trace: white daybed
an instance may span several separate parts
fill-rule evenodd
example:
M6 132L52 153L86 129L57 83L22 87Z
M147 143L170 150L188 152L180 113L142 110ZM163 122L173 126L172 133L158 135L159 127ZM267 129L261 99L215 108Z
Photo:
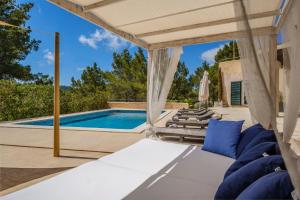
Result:
M1 200L62 200L70 199L75 200L97 200L101 199L105 200L120 199L139 199L141 194L145 195L142 199L154 199L158 196L162 199L213 199L215 193L222 180L226 170L234 160L223 156L203 151L198 147L180 144L176 144L148 139L143 139L135 144L113 154L85 164L37 184L8 195L1 198ZM175 191L173 187L177 187Z

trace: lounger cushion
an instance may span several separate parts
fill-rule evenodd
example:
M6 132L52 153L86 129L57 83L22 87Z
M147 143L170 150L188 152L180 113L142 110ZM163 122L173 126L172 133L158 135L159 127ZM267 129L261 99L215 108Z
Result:
M261 132L265 131L266 129L263 128L261 124L256 124L244 130L241 134L240 140L238 145L237 148L237 158L239 157L245 148L254 138L255 137Z
M219 187L217 192L214 199L233 199L237 198L240 193L259 178L275 171L275 169L285 169L283 158L279 155L272 155L274 156L269 156L257 159L247 164L236 171L226 178Z
M266 130L266 131L261 132L250 141L245 147L243 151L240 155L240 156L245 152L258 144L265 142L275 142L277 141L276 138L274 131L270 130Z
M203 150L216 153L227 156L232 158L236 158L236 152L237 146L240 136L241 129L244 121L230 121L210 119L208 126L204 143Z
M278 144L275 142L266 142L257 145L250 149L246 152L241 155L229 168L226 172L224 178L225 179L231 174L252 161L265 156L272 155L276 155L281 153L278 150Z
M183 157L169 164L162 170L147 180L124 199L125 200L182 200L209 200L213 199L218 187L222 181L225 171L234 161L234 159L217 154L204 151L199 148L195 148L192 152L188 153Z
M244 190L237 198L238 200L253 199L292 199L291 193L294 189L294 188L291 182L288 172L284 170L280 171L277 171L262 177L256 181Z

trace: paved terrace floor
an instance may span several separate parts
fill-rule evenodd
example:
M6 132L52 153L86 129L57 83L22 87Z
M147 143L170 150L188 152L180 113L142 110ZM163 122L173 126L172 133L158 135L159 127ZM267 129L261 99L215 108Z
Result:
M145 137L143 134L135 133L122 133L110 132L88 131L65 130L61 130L61 154L65 157L54 158L52 149L53 141L53 130L45 129L19 128L10 128L0 127L0 170L0 186L4 183L3 178L9 174L8 178L17 183L8 188L1 187L0 196L20 189L28 186L57 174L64 170L74 167L84 163L110 154L116 151L126 147ZM223 115L223 119L234 120L238 120L245 119L244 129L251 124L250 116L248 108L244 107L223 108L218 107L212 109ZM165 122L171 118L177 112L174 110L159 121L156 125L161 127L165 125ZM26 174L31 174L30 179L26 179ZM15 174L10 172L11 169L14 169ZM23 170L20 172L16 170L21 169ZM21 181L20 184L16 181Z
M144 134L137 133L103 132L98 131L68 130L60 130L61 140L61 153L62 157L53 157L53 130L49 129L24 128L0 127L0 196L15 191L32 184L50 177L55 173L80 165L84 163L110 154L126 147L136 142L145 137ZM156 126L163 126L167 120L171 118L176 113L175 109L158 122ZM46 175L50 176L42 177Z

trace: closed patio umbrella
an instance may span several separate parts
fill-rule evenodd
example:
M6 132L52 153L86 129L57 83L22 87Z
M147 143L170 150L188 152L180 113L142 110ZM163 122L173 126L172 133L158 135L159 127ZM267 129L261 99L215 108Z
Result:
M207 103L209 96L209 84L208 73L209 72L205 71L202 78L200 82L199 89L199 94L198 98L199 102L205 102Z

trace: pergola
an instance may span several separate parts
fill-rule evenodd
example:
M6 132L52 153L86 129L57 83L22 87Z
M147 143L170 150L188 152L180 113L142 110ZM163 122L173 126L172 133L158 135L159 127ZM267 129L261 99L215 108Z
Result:
M285 117L284 133L278 133L276 126L276 121L278 98L278 71L279 67L276 59L277 47L277 36L288 20L290 11L299 12L294 10L300 7L299 2L291 0L47 0L50 2L123 38L148 50L148 108L147 121L153 124L153 120L162 106L166 99L166 93L172 79L172 74L181 54L181 46L226 40L237 40L241 55L241 61L244 73L249 83L248 87L249 97L249 106L251 113L258 122L262 123L265 127L274 129L285 161L296 189L300 195L300 185L299 158L292 153L289 142L294 131L299 105L292 99L300 96L296 90L297 81L295 77L290 79L290 96ZM55 114L55 140L55 150L59 145L59 110ZM299 73L298 67L290 67L294 72ZM292 24L297 22L290 20L289 26L293 28ZM55 108L59 108L57 99ZM154 111L154 106L158 107L158 111ZM167 58L160 62L161 57ZM295 64L292 59L291 66ZM293 27L297 30L297 24ZM162 72L160 68L166 68ZM297 96L293 97L293 91Z
M221 40L227 40L236 39L246 34L245 31L239 30L237 23L243 20L244 16L236 16L235 6L240 0L211 0L207 1L203 0L140 0L49 0L49 1L62 8L120 36L121 37L149 50L153 49L177 46L196 44ZM267 34L276 34L279 30L282 24L281 16L285 15L280 8L288 6L287 3L283 5L281 0L249 0L249 5L246 9L249 21L254 34L260 35Z

